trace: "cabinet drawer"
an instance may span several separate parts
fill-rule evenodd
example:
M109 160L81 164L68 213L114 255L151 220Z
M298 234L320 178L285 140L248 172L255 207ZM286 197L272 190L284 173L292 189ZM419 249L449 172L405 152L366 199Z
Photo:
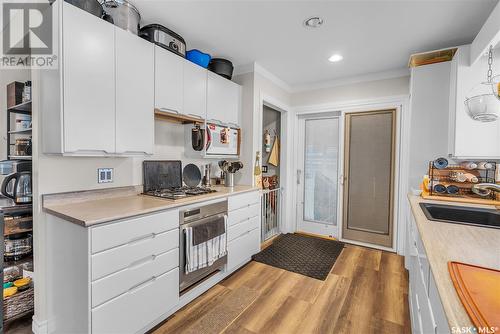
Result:
M255 217L245 220L228 228L228 241L230 241L242 235L247 232L255 229L260 227L260 221L259 216L255 216Z
M143 238L179 227L179 214L178 210L172 210L170 211L157 213L107 225L105 226L92 228L92 254L121 245L129 243Z
M98 279L110 274L137 264L145 259L154 255L159 255L165 252L179 247L179 230L175 229L170 231L152 235L140 240L131 242L125 245L120 246L91 256L92 268L92 280Z
M416 244L418 256L419 261L421 269L423 272L425 280L425 285L427 289L428 287L428 280L430 268L429 264L420 235L417 235L415 241L416 239Z
M230 196L228 198L228 211L236 210L237 209L255 204L260 202L260 194L257 190L252 192L246 193L240 195Z
M160 276L152 278L126 292L126 293L96 308L91 310L92 333L136 333L164 314L178 303L179 299L179 270L176 268Z
M128 267L122 270L92 283L92 307L95 307L129 290L138 284L147 280L152 277L156 277L179 266L179 249L176 248L157 256L153 255L140 260Z
M430 333L423 333L422 328L423 328L422 324L422 320L420 310L421 309L419 303L419 295L417 294L415 294L415 296L414 300L416 304L416 307L414 307L415 313L415 323L413 326L412 330L414 334L432 334Z
M422 329L422 333L430 334L434 334L436 327L433 315L431 310L430 303L428 297L427 288L425 285L425 281L422 270L418 272L417 286L418 302L421 320Z
M242 264L252 256L260 250L260 229L254 229L254 230L247 232L241 236L235 239L228 243L228 262L227 266L228 270L231 270Z
M230 211L228 214L228 226L232 226L249 219L260 215L261 213L260 207L260 203L256 203L242 208L236 209L238 210Z
M437 326L436 333L439 334L447 334L451 332L449 327L447 318L443 308L439 294L435 282L433 275L430 272L429 281L429 298L431 306L433 316Z

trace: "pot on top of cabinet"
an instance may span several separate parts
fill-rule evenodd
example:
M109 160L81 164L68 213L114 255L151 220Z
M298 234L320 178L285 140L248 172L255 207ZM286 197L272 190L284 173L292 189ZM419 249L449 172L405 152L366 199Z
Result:
M125 0L104 0L101 5L103 6L107 15L111 17L113 23L117 26L132 33L137 35L139 31L139 26L141 18L140 14L137 8L129 2Z
M159 24L151 24L145 26L141 28L139 32L139 36L149 41L182 57L185 57L186 53L186 45L185 41L181 36L167 28Z
M225 78L229 80L233 79L232 78L233 69L234 69L232 62L226 59L220 58L212 58L208 66L208 69L213 72L220 75Z
M89 13L101 18L103 17L104 13L101 3L97 0L65 0L66 2L71 4Z

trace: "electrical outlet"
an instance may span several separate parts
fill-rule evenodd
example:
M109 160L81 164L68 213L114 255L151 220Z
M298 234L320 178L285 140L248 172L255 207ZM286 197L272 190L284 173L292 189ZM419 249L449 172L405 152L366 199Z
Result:
M98 176L98 183L109 183L113 182L113 168L98 168L97 172Z

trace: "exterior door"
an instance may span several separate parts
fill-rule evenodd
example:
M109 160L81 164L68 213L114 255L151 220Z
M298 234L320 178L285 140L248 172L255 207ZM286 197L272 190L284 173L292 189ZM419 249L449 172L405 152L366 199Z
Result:
M339 121L339 116L334 117L310 118L300 119L300 146L299 158L302 169L298 169L297 179L299 184L298 198L297 231L333 237L338 237L337 222L338 192Z
M343 220L342 237L345 239L363 242L392 248L393 236L393 211L394 183L395 139L396 110L384 110L380 111L345 114L345 121L344 176Z

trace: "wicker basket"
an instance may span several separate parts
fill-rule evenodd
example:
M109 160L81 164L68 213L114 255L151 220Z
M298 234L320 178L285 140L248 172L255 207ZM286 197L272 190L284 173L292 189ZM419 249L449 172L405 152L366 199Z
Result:
M32 285L29 289L15 294L12 296L8 297L3 300L3 304L4 320L7 321L23 316L33 311L34 307L34 289Z

